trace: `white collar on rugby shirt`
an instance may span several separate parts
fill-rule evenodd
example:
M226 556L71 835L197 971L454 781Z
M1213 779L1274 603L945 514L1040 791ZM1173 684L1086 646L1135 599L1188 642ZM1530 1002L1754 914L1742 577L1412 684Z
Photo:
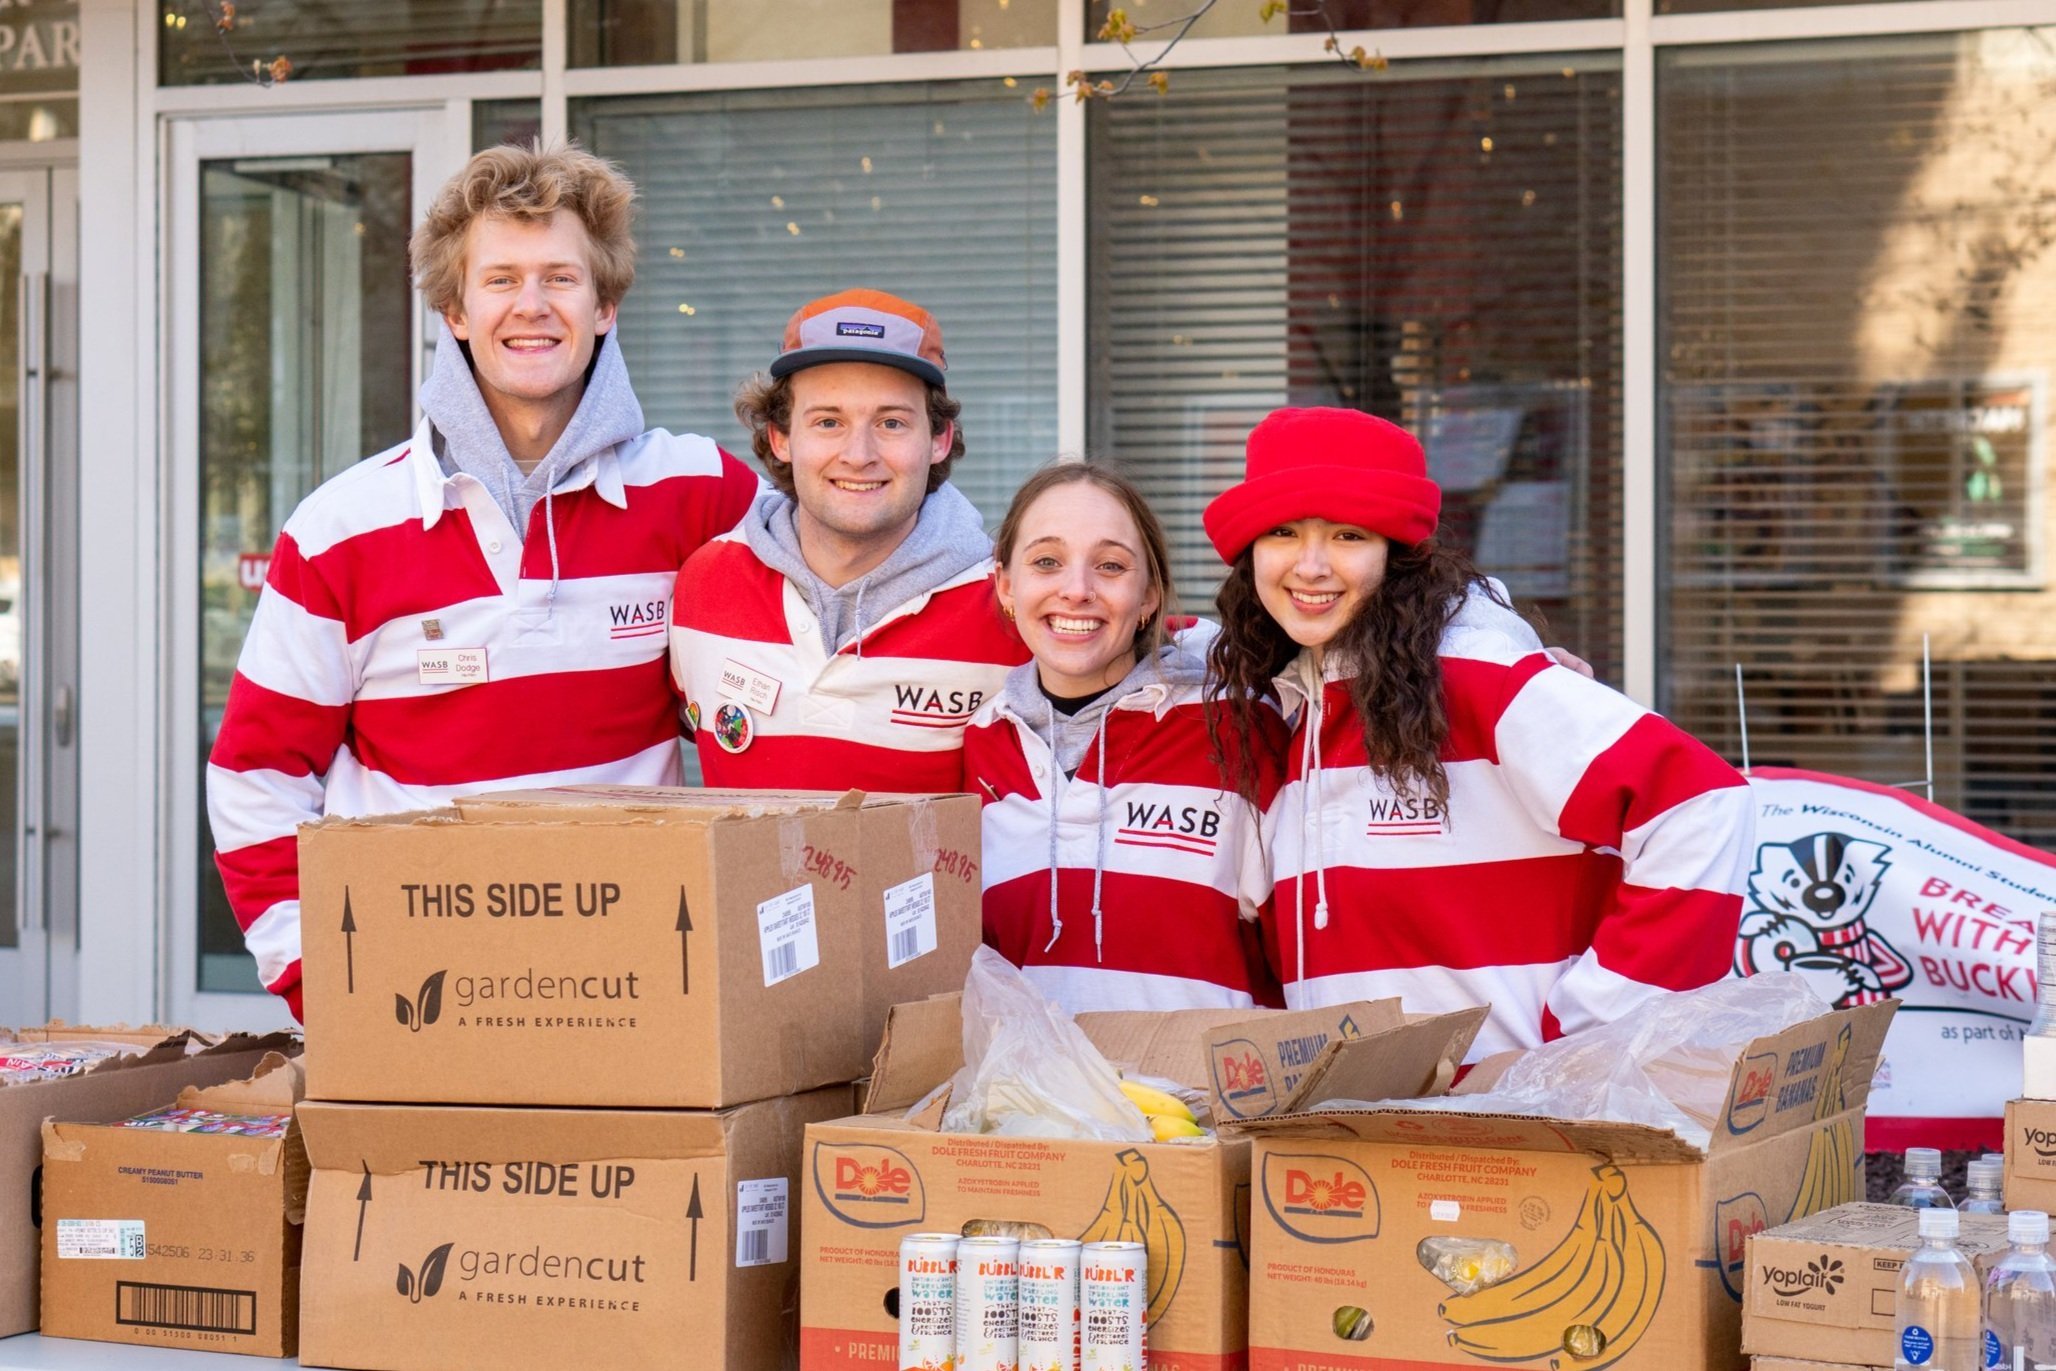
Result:
M466 474L446 475L434 450L432 423L423 417L410 443L407 455L415 481L424 530L434 528L445 509L451 506L445 494L461 480L476 482ZM615 507L626 510L627 502L618 446L610 445L589 461L580 463L552 493L567 493L592 486L596 494Z

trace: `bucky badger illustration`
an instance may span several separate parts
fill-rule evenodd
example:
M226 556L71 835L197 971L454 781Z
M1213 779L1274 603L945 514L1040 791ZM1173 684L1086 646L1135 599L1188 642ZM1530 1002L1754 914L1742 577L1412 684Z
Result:
M1885 938L1868 928L1865 919L1889 866L1887 845L1825 831L1785 844L1761 844L1749 881L1750 908L1741 921L1735 968L1742 976L1768 970L1788 970L1805 974L1824 997L1839 1009L1883 999L1912 981L1912 966Z

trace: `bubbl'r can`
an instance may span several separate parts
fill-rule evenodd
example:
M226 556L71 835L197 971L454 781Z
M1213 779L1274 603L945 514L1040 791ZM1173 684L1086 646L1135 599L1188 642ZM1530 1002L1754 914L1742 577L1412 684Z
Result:
M958 1244L955 1321L957 1358L954 1371L1018 1371L1018 1260L1020 1240L1009 1236L964 1237Z
M1146 1365L1145 1316L1147 1305L1146 1249L1142 1243L1110 1241L1084 1244L1081 1255L1080 1313L1081 1371L1141 1371Z
M942 1371L955 1365L955 1294L958 1236L952 1233L916 1233L903 1238L900 1246L899 1289L900 1349L898 1364L902 1371Z
M1024 1241L1020 1250L1019 1306L1019 1358L1022 1371L1076 1371L1079 1359L1079 1273L1081 1249L1080 1241L1054 1238Z

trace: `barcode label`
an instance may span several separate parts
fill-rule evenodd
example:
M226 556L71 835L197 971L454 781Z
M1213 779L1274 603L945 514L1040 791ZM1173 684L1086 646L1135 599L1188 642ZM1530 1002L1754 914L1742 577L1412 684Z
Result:
M759 904L757 908L764 984L771 987L819 964L819 950L812 885L804 885Z
M888 966L893 969L936 950L938 941L933 873L924 874L885 890L883 900L888 942Z
M735 1264L740 1267L780 1264L788 1258L788 1180L783 1177L767 1179L738 1181L736 1190L737 1239Z
M141 1260L147 1256L144 1221L138 1220L111 1219L58 1219L57 1224L57 1253L60 1259Z
M122 1281L116 1284L116 1323L126 1325L251 1335L256 1334L256 1293L251 1291Z

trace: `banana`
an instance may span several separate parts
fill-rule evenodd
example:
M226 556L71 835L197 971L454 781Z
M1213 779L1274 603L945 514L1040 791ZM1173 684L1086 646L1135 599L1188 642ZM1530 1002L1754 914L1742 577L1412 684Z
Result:
M1196 1115L1187 1103L1166 1091L1131 1081L1121 1079L1119 1086L1123 1093L1145 1116L1163 1116L1181 1118L1188 1122L1196 1122Z
M1487 1360L1524 1361L1550 1357L1553 1371L1597 1371L1622 1357L1647 1329L1660 1303L1665 1281L1665 1254L1655 1231L1639 1213L1628 1193L1626 1174L1610 1163L1596 1167L1578 1216L1565 1236L1530 1269L1492 1287L1444 1301L1437 1311L1455 1326L1446 1335L1451 1346ZM1574 1346L1585 1357L1566 1354Z
M1150 1176L1147 1157L1137 1148L1125 1148L1115 1155L1115 1169L1099 1213L1081 1236L1081 1242L1112 1241L1143 1242L1147 1251L1147 1321L1154 1324L1173 1299L1182 1280L1187 1236L1177 1215L1160 1197Z
M1181 1138L1206 1136L1206 1131L1191 1118L1165 1114L1146 1115L1156 1141L1165 1142Z

